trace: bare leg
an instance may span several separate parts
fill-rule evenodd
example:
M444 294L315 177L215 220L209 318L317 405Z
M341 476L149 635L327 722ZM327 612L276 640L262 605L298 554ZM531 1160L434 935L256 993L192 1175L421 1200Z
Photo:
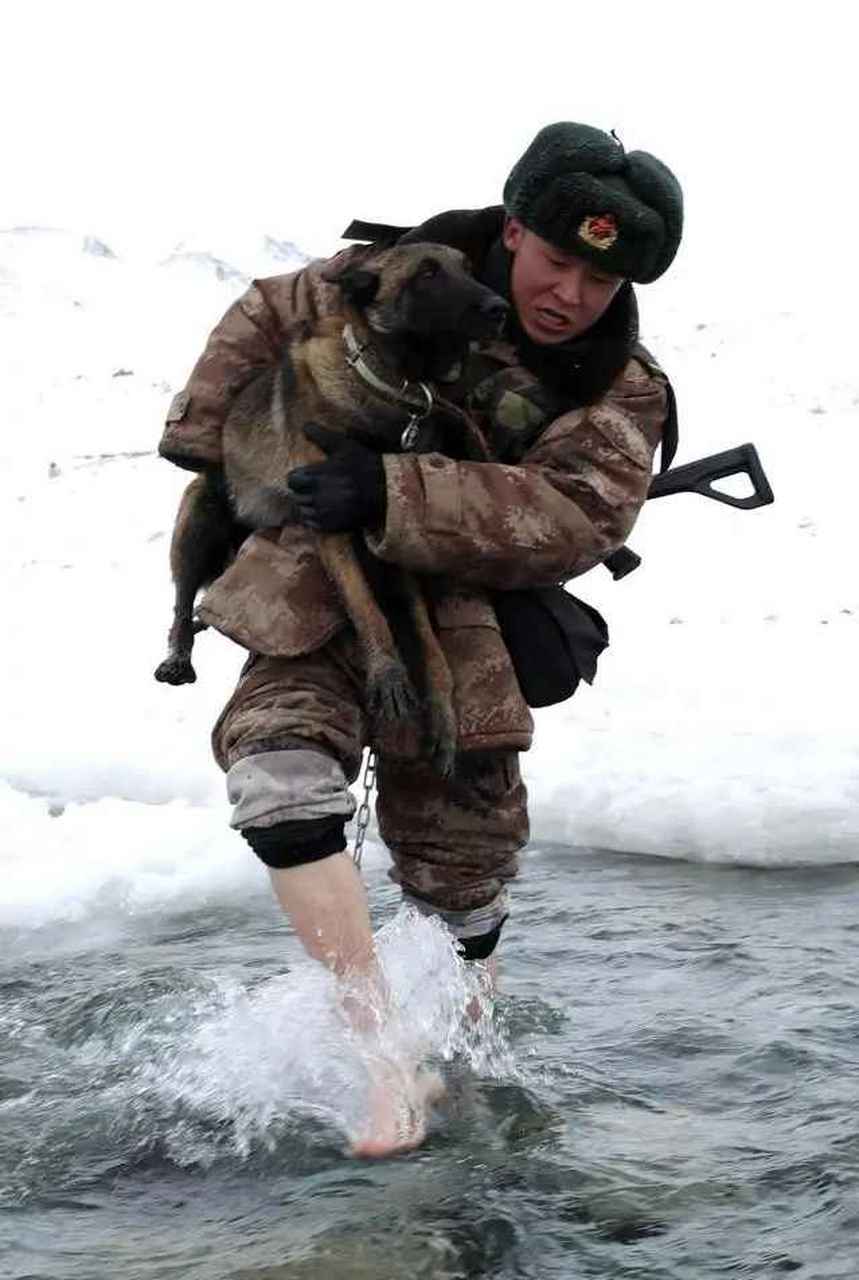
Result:
M497 992L498 976L498 958L496 950L483 964L480 978L481 994L472 998L469 1002L466 1011L470 1019L475 1023L479 1022L484 1013L484 999L493 1000Z
M354 972L376 975L377 967L366 895L359 875L350 857L342 852L317 861L286 869L269 869L277 899L287 913L308 954L321 961L339 977Z
M340 853L299 867L269 870L275 893L308 954L323 963L345 984L343 1006L352 1027L371 1043L383 1026L388 1006L388 992L377 961L365 890L357 870L348 854ZM416 1147L424 1138L428 1091L410 1068L395 1065L371 1051L369 1115L365 1133L353 1146L353 1155L384 1156Z

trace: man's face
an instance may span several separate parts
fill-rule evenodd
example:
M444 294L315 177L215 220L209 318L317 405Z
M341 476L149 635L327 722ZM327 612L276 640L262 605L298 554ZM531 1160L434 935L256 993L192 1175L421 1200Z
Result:
M532 341L546 345L559 344L582 334L594 324L607 309L623 282L623 278L603 272L586 260L558 249L529 230L517 218L509 217L505 223L503 238L505 246L513 255L511 282L512 298L521 326Z

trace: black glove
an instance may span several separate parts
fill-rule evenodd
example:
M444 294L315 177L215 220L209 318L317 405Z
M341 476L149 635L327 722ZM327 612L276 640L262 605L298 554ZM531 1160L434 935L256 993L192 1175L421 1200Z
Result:
M287 485L294 500L298 521L309 528L322 532L340 532L383 525L386 513L386 489L384 467L381 455L350 438L313 423L307 423L303 433L329 455L325 461L296 468L287 475Z

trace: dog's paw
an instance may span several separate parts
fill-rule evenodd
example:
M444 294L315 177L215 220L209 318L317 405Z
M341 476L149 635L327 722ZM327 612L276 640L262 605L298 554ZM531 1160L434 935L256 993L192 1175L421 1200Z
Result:
M154 672L154 676L157 681L175 685L196 682L196 674L189 658L171 656L161 662Z
M406 718L413 714L416 709L418 700L405 667L400 664L392 663L370 673L368 677L367 692L368 707L371 713L386 720L397 720Z

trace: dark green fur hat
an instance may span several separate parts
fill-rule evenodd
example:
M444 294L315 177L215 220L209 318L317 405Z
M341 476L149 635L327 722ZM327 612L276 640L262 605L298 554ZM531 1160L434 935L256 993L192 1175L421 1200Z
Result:
M618 139L585 124L562 122L543 127L510 173L503 195L506 213L519 219L529 229L561 250L581 256L606 271L645 284L658 278L672 262L682 237L683 203L681 187L669 169L646 151L625 152Z

